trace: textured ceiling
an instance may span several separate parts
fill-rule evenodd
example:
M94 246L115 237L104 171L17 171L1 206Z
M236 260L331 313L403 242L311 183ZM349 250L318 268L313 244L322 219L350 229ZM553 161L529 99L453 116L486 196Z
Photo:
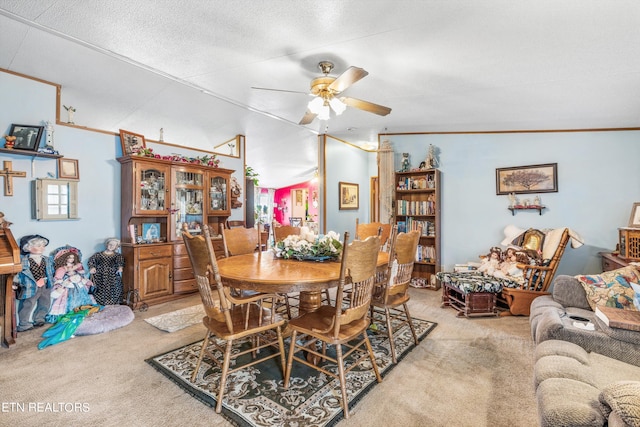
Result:
M167 142L209 150L239 134L246 135L246 162L261 175L261 186L280 187L310 179L317 162L317 134L326 133L356 144L377 144L377 133L609 128L640 126L640 2L634 0L609 2L598 0L483 0L404 0L400 1L350 0L329 1L173 0L104 1L100 0L0 0L0 67L62 84L62 104L76 106L75 123L115 132L122 127L158 140L160 127ZM392 113L383 117L351 108L339 117L298 126L310 97L305 94L251 89L256 86L308 93L310 81L321 74L316 64L323 59L335 62L334 76L353 66L363 67L370 74L347 89L345 95L392 107Z

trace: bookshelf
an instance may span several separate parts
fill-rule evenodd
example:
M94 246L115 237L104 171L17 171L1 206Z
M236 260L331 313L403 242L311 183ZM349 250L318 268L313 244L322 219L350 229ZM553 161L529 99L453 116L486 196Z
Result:
M440 189L441 185L440 172L437 168L404 172L396 172L395 177L394 219L399 231L410 231L422 225L422 231L413 272L413 280L417 282L417 287L427 287L431 282L431 276L440 271Z

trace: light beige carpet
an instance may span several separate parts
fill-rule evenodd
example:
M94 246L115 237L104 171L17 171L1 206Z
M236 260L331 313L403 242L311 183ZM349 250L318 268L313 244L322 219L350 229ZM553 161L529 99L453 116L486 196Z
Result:
M67 425L100 426L232 426L229 422L208 406L190 396L144 361L148 358L203 339L206 331L202 323L170 334L150 326L144 319L199 304L200 296L195 294L186 298L148 308L146 312L135 311L135 320L125 327L106 333L75 338L38 351L42 328L18 334L18 345L11 349L0 348L0 401L5 409L0 415L0 424L16 426L60 426ZM527 317L456 318L455 309L440 308L441 292L412 288L410 306L413 316L437 322L438 326L354 408L349 419L338 422L337 427L417 426L496 427L536 427L538 423L532 376L533 364L533 346Z
M174 332L202 322L205 312L202 304L194 305L194 306L166 313L160 315L145 319L146 322L161 330L168 332Z

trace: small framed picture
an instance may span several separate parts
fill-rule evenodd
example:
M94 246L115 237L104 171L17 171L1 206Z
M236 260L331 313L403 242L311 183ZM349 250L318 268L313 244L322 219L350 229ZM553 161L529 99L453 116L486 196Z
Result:
M359 207L359 185L354 183L339 182L339 210L357 210Z
M121 129L119 130L122 149L123 155L127 155L134 154L137 150L142 148L146 148L145 136Z
M34 151L34 152L38 150L43 132L45 126L28 125L12 124L10 131L10 136L15 136L16 138L14 145L14 149Z
M58 179L66 179L79 180L79 164L77 159L69 159L64 157L58 159Z
M160 223L142 223L142 237L145 242L160 242Z
M640 228L640 202L636 202L635 204L634 202L632 209L628 227L633 228Z

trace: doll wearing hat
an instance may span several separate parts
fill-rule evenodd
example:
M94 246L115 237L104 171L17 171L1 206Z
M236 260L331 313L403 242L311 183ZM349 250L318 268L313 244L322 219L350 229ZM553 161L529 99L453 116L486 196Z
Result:
M17 330L20 332L44 325L46 316L49 310L51 302L51 289L53 285L54 268L52 260L43 253L50 240L40 235L30 235L20 238L20 246L22 257L22 271L14 276L14 287L18 301L18 323ZM33 311L33 322L31 319Z
M59 317L64 315L78 307L85 305L95 305L96 301L89 292L93 284L89 279L85 277L85 271L81 259L81 253L79 249L67 245L55 250L53 255L55 268L54 283L53 289L51 295L53 302L47 318L52 323L57 321Z

